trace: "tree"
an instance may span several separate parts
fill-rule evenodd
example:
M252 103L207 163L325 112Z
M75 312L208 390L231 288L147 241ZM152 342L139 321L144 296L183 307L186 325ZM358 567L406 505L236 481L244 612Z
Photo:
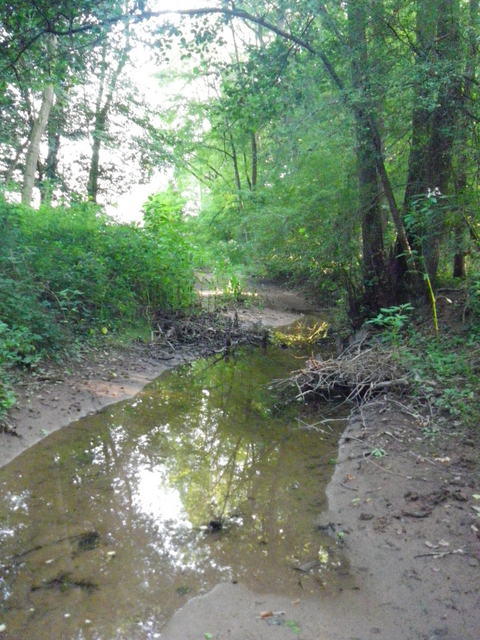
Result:
M475 2L418 0L401 3L390 0L350 0L346 3L283 0L279 5L243 3L169 12L197 19L192 25L190 45L186 25L175 23L156 30L162 48L172 47L172 38L178 36L186 57L194 46L207 54L217 31L240 20L256 31L256 42L245 48L234 41L234 60L220 68L219 98L198 110L208 114L210 130L189 140L185 135L194 122L158 135L157 140L169 143L170 150L157 153L196 175L199 181L218 190L219 183L236 196L239 225L245 229L245 221L266 213L273 203L272 176L268 147L278 134L284 113L295 114L296 98L288 104L291 74L294 70L299 78L291 86L318 84L315 108L326 102L321 94L329 80L329 91L346 118L351 151L356 157L358 172L357 204L361 231L356 253L363 261L363 301L367 309L398 300L408 290L410 297L423 293L421 273L424 269L433 282L442 260L442 244L450 236L449 213L454 207L453 169L456 149L466 146L459 131L468 129L458 114L470 111L469 122L475 122L474 91L461 75L472 75L475 37L468 47L467 8L475 15ZM37 37L22 47L16 46L17 62L48 33L62 41L76 36L91 39L116 24L134 24L161 18L168 10L151 11L141 3L130 2L126 7L102 2L67 20L61 15L71 15L71 5L61 14L52 9L32 13ZM292 159L276 169L288 177L300 163ZM94 195L96 168L92 166L90 192ZM315 241L322 242L324 229L319 224ZM457 193L466 194L463 178L457 184ZM16 47L8 41L10 60ZM430 197L438 189L442 198ZM302 59L303 71L295 64ZM202 24L210 16L214 22ZM396 203L403 198L403 209ZM174 143L181 140L180 151Z
M105 39L102 44L98 69L98 85L96 98L92 136L93 141L91 158L88 177L87 190L88 196L93 202L97 202L99 183L100 159L100 151L107 132L108 120L118 83L127 62L130 46L130 36L128 26L124 33L120 35L120 42L116 43L116 48L112 46L112 39ZM113 61L111 60L113 52Z

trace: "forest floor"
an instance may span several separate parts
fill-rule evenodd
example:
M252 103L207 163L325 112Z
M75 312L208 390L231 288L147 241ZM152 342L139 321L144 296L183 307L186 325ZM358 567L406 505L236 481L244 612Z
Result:
M220 584L210 593L191 600L171 619L161 636L167 640L271 640L470 640L480 640L480 488L478 474L479 437L463 430L461 425L425 428L420 418L394 399L382 398L353 414L341 439L335 472L327 490L329 509L318 522L318 527L330 532L348 556L355 587L325 596L320 603L306 599L293 602L275 595L252 593L239 584ZM192 345L168 352L138 343L130 346L98 349L73 361L49 366L35 376L20 379L15 390L19 401L9 420L16 435L0 433L0 467L53 431L109 404L130 397L165 370L202 355L202 350ZM268 284L259 288L263 306L252 306L238 312L240 325L261 322L268 326L282 326L296 319L299 314L316 311L302 297ZM267 610L275 615L261 617Z

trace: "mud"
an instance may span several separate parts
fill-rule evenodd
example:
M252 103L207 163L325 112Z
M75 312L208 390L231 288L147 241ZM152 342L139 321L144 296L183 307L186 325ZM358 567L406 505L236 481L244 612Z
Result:
M478 437L463 433L461 426L447 421L429 430L400 406L383 401L354 416L341 440L335 472L327 491L329 507L316 524L337 538L339 533L357 586L313 601L308 597L290 598L266 591L259 592L243 584L221 583L204 595L190 599L163 628L159 637L169 640L268 640L272 639L333 640L479 640L480 636L480 493L478 473ZM0 434L0 463L5 463L49 433L86 414L138 392L146 382L184 359L181 353L171 362L154 361L142 346L130 350L97 354L96 360L81 361L68 371L59 366L57 378L26 383L20 391L21 402L13 417L20 438ZM298 313L291 309L309 310L302 300L279 302L275 287L269 292L279 309L248 310L241 314L250 323L263 315L267 324L283 324Z
M350 569L356 581L356 588L326 595L314 603L307 597L294 601L267 593L257 593L238 585L221 584L204 597L194 599L176 614L164 630L162 637L168 640L196 640L199 620L215 640L287 640L295 637L307 640L478 640L480 636L480 551L478 505L478 458L474 442L470 437L444 431L428 435L414 418L383 400L353 417L341 440L335 473L327 489L329 508L319 518L318 525L334 535L342 532L345 552L351 564ZM283 612L279 625L268 625L268 618L261 618L262 611ZM372 450L385 452L381 457L372 456Z
M10 412L9 422L16 435L0 432L0 467L53 432L84 416L94 413L108 405L134 396L148 383L165 371L183 363L191 361L200 355L200 351L190 347L180 348L173 354L158 354L147 344L138 343L120 348L112 348L106 339L105 348L90 351L69 362L44 365L43 370L35 375L24 375L14 387L18 401L16 407ZM277 286L257 284L253 287L256 303L238 310L239 321L245 326L260 324L266 327L284 326L296 320L305 312L309 313L318 310L297 293L283 290Z

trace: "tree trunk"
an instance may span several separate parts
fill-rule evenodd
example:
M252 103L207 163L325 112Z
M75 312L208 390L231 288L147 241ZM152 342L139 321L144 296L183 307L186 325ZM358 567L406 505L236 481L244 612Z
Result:
M439 16L437 30L437 53L440 63L447 65L447 70L441 84L432 120L432 127L426 169L428 188L433 191L437 188L442 196L447 195L452 171L452 153L461 98L461 87L458 63L460 56L459 13L459 0L439 0L438 5ZM427 271L431 280L435 280L439 264L441 242L445 234L445 208L440 201L440 206L434 206L423 241L423 253Z
M423 255L428 276L434 281L438 270L441 242L445 233L445 211L443 198L429 198L429 194L440 192L441 196L447 195L451 176L453 144L460 97L460 86L457 66L460 55L459 22L459 0L417 0L416 33L416 58L415 62L416 78L412 117L412 136L404 201L405 213L416 212L416 225L411 241L417 251ZM431 88L436 73L438 77L435 85Z
M103 140L107 130L108 117L112 104L114 95L118 81L128 58L128 54L130 47L128 30L125 42L120 52L117 64L110 77L107 82L108 63L107 58L107 43L103 46L102 54L99 90L97 96L95 113L94 128L92 134L93 142L87 188L88 197L92 202L97 202L99 186L100 164L100 153Z
M44 170L44 174L43 179L39 185L41 198L41 202L47 204L51 203L53 191L58 180L58 161L61 139L61 133L64 127L65 112L64 111L64 103L61 95L57 90L55 103L52 107L47 127L48 143L48 152Z
M93 140L87 188L88 199L96 203L97 201L99 185L100 161L100 152L102 141L102 137L106 128L106 115L102 110L96 114L93 134Z
M428 105L434 101L435 97L432 93L431 84L429 75L434 53L434 48L436 13L435 4L430 0L417 0L416 25L416 51L414 75L415 80L412 119L412 125L411 144L408 164L404 203L405 212L409 211L421 197L425 197L428 188L426 175L428 156L427 151L429 142L431 125L431 109ZM416 249L419 249L417 239L413 236L412 241Z
M29 143L26 156L23 185L21 197L22 204L31 205L37 165L40 153L40 143L48 122L49 115L54 101L54 90L53 85L47 85L44 89L42 95L42 100L39 112L35 120L31 131Z
M251 190L255 191L257 185L258 173L258 151L256 134L253 130L251 133L251 155L252 159L251 178Z
M352 83L355 94L353 98L353 107L357 145L356 150L359 190L359 205L361 218L363 257L363 274L366 306L375 309L388 304L391 298L391 292L384 243L384 229L381 205L381 194L377 173L377 150L371 124L374 111L374 103L372 99L368 81L368 57L366 33L366 8L364 0L351 0L348 4L349 41L351 52L351 69Z
M235 179L235 183L237 188L239 200L240 208L243 204L241 193L242 188L238 163L238 158L237 153L232 134L230 132L229 137L230 137L231 155L233 166Z
M467 174L467 169L470 159L468 151L468 140L472 130L472 120L465 112L468 104L472 99L476 73L478 50L477 40L479 9L479 0L469 0L469 25L467 41L468 43L464 76L464 83L462 97L462 103L465 109L460 112L457 128L456 145L459 151L457 161L457 168L455 182L455 188L458 207L453 229L455 254L453 260L453 276L462 279L466 277L466 266L465 262L466 250L466 237L467 227L465 223L465 216L466 194L468 181Z

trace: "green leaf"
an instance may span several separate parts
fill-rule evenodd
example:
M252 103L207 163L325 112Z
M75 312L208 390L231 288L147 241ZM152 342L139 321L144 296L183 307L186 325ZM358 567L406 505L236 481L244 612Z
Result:
M294 620L286 620L285 625L294 633L298 635L301 631L301 628L299 624Z

